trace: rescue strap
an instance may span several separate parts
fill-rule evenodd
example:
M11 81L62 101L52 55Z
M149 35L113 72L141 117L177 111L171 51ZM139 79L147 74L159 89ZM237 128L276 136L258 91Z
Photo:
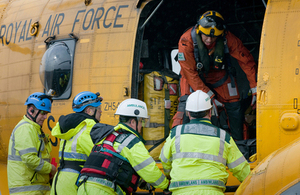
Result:
M136 191L139 179L139 176L133 168L127 159L121 155L113 148L113 144L117 136L122 133L114 132L108 135L105 139L101 145L96 145L94 146L90 155L85 163L84 167L81 171L81 175L83 176L100 178L108 180L115 184L114 190L117 191L116 186L120 186L127 194L133 193L131 192ZM83 181L78 184L80 185L86 181Z
M195 28L194 26L191 32L191 36L193 41L194 51L194 55L196 63L196 67L198 68L202 66L203 68L203 65L200 60L199 50L197 41L196 37L196 33Z
M96 177L90 177L86 175L82 176L81 176L78 183L77 184L78 188L82 183L83 185L86 181L98 183L98 184L106 186L113 189L117 189L114 191L119 195L123 195L123 193L120 187L114 183L108 180Z
M164 137L164 138L157 140L151 142L151 141L147 144L152 143L154 143L154 145L147 151L150 152L157 147L166 140L167 137Z
M164 127L164 124L154 123L150 123L149 126L149 128L153 128ZM145 145L152 145L154 144L150 144L153 143L153 141L155 142L155 140L148 140L146 142L148 143Z
M225 53L225 57L227 60L228 67L233 67L231 63L231 60L229 55L229 51L228 47L227 47L228 53ZM233 75L229 70L229 74L231 81L231 87L234 88L236 87L235 84ZM225 49L226 51L226 46ZM225 45L227 46L227 44Z
M213 84L207 84L203 75L203 73L204 72L200 71L199 75L204 84L213 88L216 88L220 86L227 80L228 76L230 76L232 89L233 88L235 88L235 84L233 75L230 72L228 75L228 68L226 68L226 73L224 77L217 82ZM204 65L202 63L200 59L198 43L197 42L197 38L195 28L194 26L191 32L191 36L193 41L194 50L194 54L197 70L199 67L199 66L203 68ZM232 67L230 60L229 53L229 49L226 40L226 44L224 46L225 57L227 62L228 66Z
M169 189L172 189L182 187L186 187L202 185L206 185L215 186L223 188L226 188L225 183L219 180L206 179L202 179L200 180L195 180L179 181L171 182Z

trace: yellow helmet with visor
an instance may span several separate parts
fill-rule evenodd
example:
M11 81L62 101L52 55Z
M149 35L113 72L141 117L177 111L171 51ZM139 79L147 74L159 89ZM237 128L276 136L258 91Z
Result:
M197 35L199 32L207 36L213 37L222 36L224 33L225 27L224 23L224 19L221 14L215 11L207 11L201 16L197 23L198 24L197 31Z

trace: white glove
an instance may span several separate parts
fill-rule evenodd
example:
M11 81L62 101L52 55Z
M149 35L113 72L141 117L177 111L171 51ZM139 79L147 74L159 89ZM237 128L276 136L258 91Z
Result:
M206 93L209 95L210 99L212 99L215 95L211 90Z
M224 107L224 104L223 104L216 99L214 97L212 100L213 104L214 104L218 107Z
M214 98L212 98L212 102L213 112L217 117L218 115L218 107L224 107L224 104L223 104L216 99Z
M214 104L218 107L224 107L224 104L223 104L216 99L215 100L215 95L211 90L206 93L210 96L211 101L212 99L212 104Z

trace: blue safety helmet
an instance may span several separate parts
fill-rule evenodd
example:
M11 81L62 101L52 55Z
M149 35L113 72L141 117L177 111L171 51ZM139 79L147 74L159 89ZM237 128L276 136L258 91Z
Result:
M50 113L51 113L51 111L52 101L51 96L49 96L44 93L38 92L34 92L36 93L31 94L27 99L24 105L28 105L32 104L39 110L46 111Z
M79 92L81 93L77 94L73 100L73 102L72 107L74 112L81 112L88 106L97 107L102 104L101 103L101 101L104 99L101 97L97 97L101 94L99 92L95 93L93 93L89 91L85 91L83 92Z

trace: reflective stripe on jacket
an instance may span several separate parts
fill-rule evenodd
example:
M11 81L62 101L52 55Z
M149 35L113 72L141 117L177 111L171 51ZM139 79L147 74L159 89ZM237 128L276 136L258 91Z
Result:
M7 168L8 182L9 190L10 194L17 193L29 193L29 192L33 193L39 191L50 191L49 179L49 175L52 167L50 163L51 142L45 143L44 139L41 135L41 127L36 123L30 120L24 115L23 118L16 126L12 132L9 142L8 157ZM37 156L39 148L40 148L39 156ZM33 179L31 184L31 178Z
M150 183L153 187L157 188L166 189L168 186L168 181L164 174L160 171L156 164L156 163L150 155L148 151L141 140L143 140L139 133L134 130L123 123L119 123L114 129L116 131L121 130L119 129L125 130L130 132L130 134L122 134L117 137L113 145L113 147L118 153L124 157L129 161L133 168L146 182ZM103 184L104 179L98 178L97 183L101 186L100 180ZM107 189L110 188L113 194L114 190L106 185L102 185L102 187ZM103 140L95 144L102 144ZM79 187L82 188L84 184ZM87 181L88 184L91 181ZM95 181L92 182L95 183Z
M172 129L161 152L160 157L166 175L170 175L172 180L169 189L174 190L185 187L204 186L210 186L224 189L229 175L226 169L227 165L229 169L238 180L242 182L247 177L250 172L250 165L239 150L230 135L223 130L212 125L208 119L194 119L189 123L184 125L180 125Z
M59 158L61 158L62 151L64 140L66 140L66 143L64 151L64 160L73 161L86 161L87 158L90 153L93 146L94 145L91 139L90 134L91 129L96 123L94 120L90 119L85 119L85 120L81 122L78 126L73 129L70 130L66 133L61 133L59 122L55 126L52 131L52 136L54 136L61 139L61 142L59 150Z

